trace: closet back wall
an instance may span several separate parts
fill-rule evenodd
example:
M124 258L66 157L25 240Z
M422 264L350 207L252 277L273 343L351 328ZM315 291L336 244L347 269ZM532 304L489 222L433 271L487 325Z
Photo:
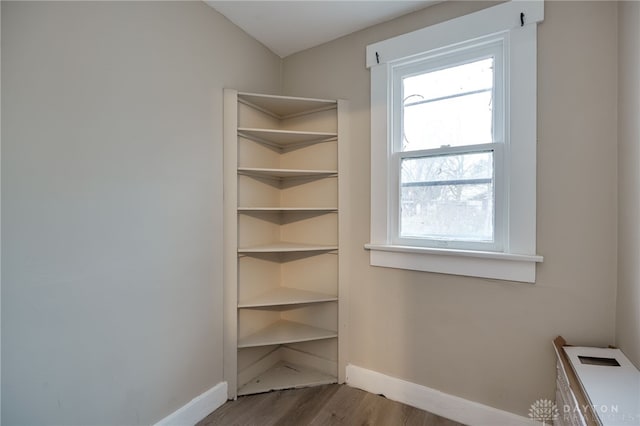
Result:
M2 2L2 424L152 424L222 381L222 87L273 93L280 91L280 59L202 2Z
M365 45L487 7L491 3L448 1L286 58L283 69L284 93L301 96L346 98L350 101L350 192L353 196L347 219L352 238L342 250L349 273L349 361L354 364L525 416L531 404L540 398L554 399L554 358L551 341L559 333L573 344L606 345L614 343L617 231L617 145L617 2L545 2L545 20L538 28L538 189L537 232L538 252L546 259L538 267L536 285L371 267L363 246L369 239L370 198L369 71L365 67Z

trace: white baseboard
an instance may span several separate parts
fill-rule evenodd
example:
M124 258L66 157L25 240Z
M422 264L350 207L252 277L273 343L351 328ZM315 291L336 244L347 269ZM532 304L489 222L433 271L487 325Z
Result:
M528 418L448 394L420 385L350 364L346 368L346 381L348 385L376 394L381 394L388 398L429 412L467 425L503 425L507 426L526 425L530 426L539 424Z
M222 405L227 401L227 382L220 382L212 388L201 394L171 414L158 422L153 426L192 426L204 418Z

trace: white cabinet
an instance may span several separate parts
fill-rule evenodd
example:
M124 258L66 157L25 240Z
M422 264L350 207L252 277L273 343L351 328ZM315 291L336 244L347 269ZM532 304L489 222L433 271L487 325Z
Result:
M340 248L345 237L344 226L341 220L346 191L342 182L341 158L346 152L344 101L313 99L245 93L225 89L224 122L224 190L225 378L229 386L229 397L272 390L339 382L344 382L346 324L345 315L344 270Z
M607 426L640 425L640 373L619 349L607 348L568 346L560 335L554 340L557 362L556 406L559 413L553 424L563 426Z

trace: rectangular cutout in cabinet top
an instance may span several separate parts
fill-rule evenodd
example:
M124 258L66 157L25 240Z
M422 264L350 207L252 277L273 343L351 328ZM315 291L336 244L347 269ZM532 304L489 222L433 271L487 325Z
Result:
M614 358L597 357L589 356L577 356L582 364L602 366L616 367L620 367L620 363Z

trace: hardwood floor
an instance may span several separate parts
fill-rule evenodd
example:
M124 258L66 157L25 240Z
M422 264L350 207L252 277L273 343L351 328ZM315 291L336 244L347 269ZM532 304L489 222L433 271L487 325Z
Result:
M200 422L197 426L266 426L270 425L287 426L304 426L308 425L319 426L331 425L360 426L393 426L397 425L426 426L461 426L461 424L397 402L344 385L327 385L314 387L273 392L240 397L235 401L228 402Z

